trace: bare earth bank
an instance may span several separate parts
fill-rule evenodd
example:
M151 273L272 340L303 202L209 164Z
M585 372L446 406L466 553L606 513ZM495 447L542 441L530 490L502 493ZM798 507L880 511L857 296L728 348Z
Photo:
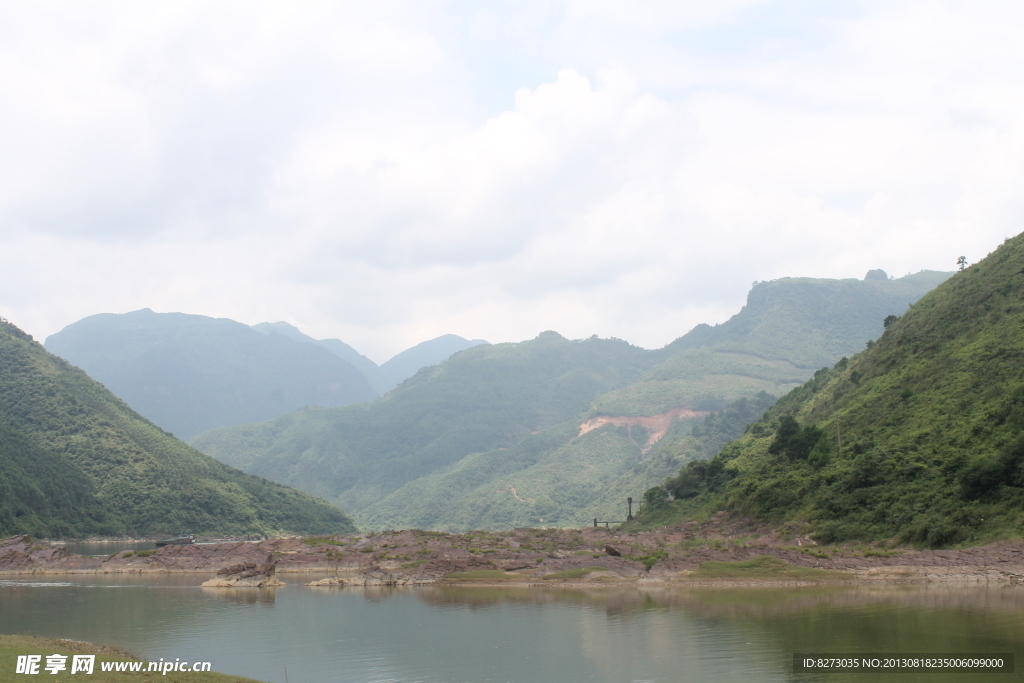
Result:
M532 583L702 585L784 585L845 582L872 583L946 582L951 583L985 582L1024 583L1024 538L955 550L919 550L851 544L822 548L805 538L718 518L700 526L695 523L631 534L602 529L517 529L512 531L453 534L415 530L384 532L353 537L277 538L257 542L237 541L166 547L146 552L121 551L104 558L71 554L66 548L18 535L0 541L0 574L45 573L191 572L211 575L207 586L281 586L277 575L292 572L324 572L324 578L312 585L415 585L461 583L516 584Z

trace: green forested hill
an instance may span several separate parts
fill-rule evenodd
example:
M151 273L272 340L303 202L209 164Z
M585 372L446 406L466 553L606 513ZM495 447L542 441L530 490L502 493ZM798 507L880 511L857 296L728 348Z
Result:
M665 360L649 369L638 382L600 397L593 406L596 413L623 415L652 415L680 405L717 409L742 397L766 391L778 397L808 379L816 369L859 351L866 341L880 336L884 317L902 314L908 306L950 276L947 272L925 271L890 281L882 270L875 270L862 280L846 279L784 278L754 285L741 312L717 326L699 325L663 349Z
M642 446L646 434L634 427L606 425L577 438L578 423L564 423L534 434L511 446L466 456L456 463L409 482L366 511L361 522L371 528L395 526L394 520L415 520L418 526L464 531L483 528L503 528L550 523L570 527L591 524L593 519L622 521L626 513L626 498L643 492L691 459L712 457L725 444L741 435L746 424L755 420L776 400L764 392L749 399L745 398L703 420L676 420L666 437L645 453Z
M21 533L47 537L110 535L123 531L123 527L113 520L106 505L96 498L94 488L79 468L66 458L47 451L30 438L4 424L0 424L0 537Z
M480 345L464 350L442 364L425 368L376 403L333 409L305 409L270 422L213 430L192 441L194 445L222 461L274 480L284 482L332 500L364 516L384 498L410 481L450 466L469 455L510 447L537 433L573 419L599 394L634 380L656 359L653 353L617 340L594 339L570 341L553 332L545 332L533 340L516 344ZM394 518L392 525L414 526L418 525Z
M289 484L339 503L365 528L414 527L455 530L537 524L577 525L594 518L620 519L626 496L637 497L694 457L708 457L764 411L776 397L810 377L822 358L831 363L881 332L883 317L904 312L907 305L949 274L920 274L892 281L878 271L881 279L863 281L790 279L756 285L744 310L717 327L701 326L662 350L646 351L616 340L568 340L549 332L529 342L472 348L420 373L377 403L329 410L306 409L274 421L213 431L192 440L201 450L252 473ZM741 399L749 399L725 412L731 416L715 438L696 438L689 432L708 410L719 410ZM638 419L676 416L659 442ZM603 416L625 417L591 429L582 426Z
M474 346L489 343L481 339L468 340L453 334L447 334L436 338L422 342L399 353L380 365L380 371L387 383L384 393L416 374L420 369L440 363L457 353L463 350Z
M104 534L165 534L169 533L240 534L352 532L352 522L339 510L304 493L248 475L217 462L152 425L83 372L50 353L14 325L0 319L0 535L24 532L45 536Z
M726 447L710 462L690 463L664 485L677 501L665 501L665 492L655 488L648 496L657 504L644 521L650 525L722 508L774 522L806 522L822 541L891 538L936 546L1024 531L1024 235L1008 241L981 262L957 274L916 303L900 319L892 319L881 339L859 354L816 373L815 377L783 398L739 440Z

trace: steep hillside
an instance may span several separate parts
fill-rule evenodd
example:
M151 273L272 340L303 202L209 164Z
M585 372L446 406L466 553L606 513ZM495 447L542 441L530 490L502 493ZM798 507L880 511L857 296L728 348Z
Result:
M462 351L444 363L424 369L376 403L335 409L308 409L265 423L215 430L193 440L194 445L222 461L333 500L364 518L388 495L413 480L452 465L468 455L510 447L539 432L573 420L598 395L636 379L655 359L654 354L618 340L591 339L572 342L550 331L530 341L516 344L479 345ZM392 524L407 526L395 516Z
M452 465L414 480L387 496L366 513L362 522L369 528L396 527L396 520L411 521L421 528L461 531L543 525L578 527L592 523L593 519L623 521L629 495L640 501L640 493L659 483L691 459L710 458L728 442L740 436L747 424L757 419L775 402L775 398L764 393L749 399L744 398L717 414L676 417L665 436L649 447L650 433L640 424L606 422L580 435L580 426L567 422L531 435L509 447L469 455Z
M741 438L708 462L691 463L664 485L677 501L667 502L664 490L655 489L648 494L655 505L645 520L648 525L724 508L778 523L807 523L821 541L891 538L937 546L1023 531L1024 523L1024 235L1009 240L983 261L957 274L918 302L900 319L891 319L882 338L857 355L816 373L815 377L783 398Z
M78 467L66 458L47 451L32 439L4 424L0 424L0 537L21 533L44 537L111 535L123 530L103 503L96 498L94 488Z
M593 407L596 414L627 415L655 415L676 406L716 410L737 399L764 391L779 396L807 380L813 372L861 349L866 341L881 335L885 316L902 314L908 306L951 275L929 270L890 281L882 270L870 271L864 280L785 278L769 282L755 283L741 312L718 326L699 325L663 349L666 359L649 370L639 382L598 398Z
M82 371L50 353L14 325L0 319L0 534L28 532L43 536L128 533L149 535L186 532L206 534L326 533L354 529L349 519L339 510L304 493L248 475L213 460L152 425Z
M376 399L377 395L360 371L327 349L288 338L281 334L264 334L235 321L178 313L158 313L145 309L131 313L94 315L69 325L46 340L47 349L81 368L157 425L185 439L212 428L271 419L310 404L331 407Z

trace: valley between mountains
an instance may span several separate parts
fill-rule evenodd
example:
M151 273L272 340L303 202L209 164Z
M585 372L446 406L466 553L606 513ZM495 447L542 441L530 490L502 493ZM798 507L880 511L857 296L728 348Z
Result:
M766 411L777 397L804 383L817 370L855 353L882 332L885 316L899 314L950 274L925 272L894 280L874 270L863 280L784 279L755 285L744 308L723 325L701 325L662 349L646 350L615 339L570 340L550 331L522 343L474 346L421 370L376 402L335 408L308 407L269 421L212 430L190 440L198 449L245 471L310 492L345 509L362 529L417 528L452 531L546 525L569 527L591 524L593 519L624 521L626 497L640 498L690 460L711 457Z
M416 528L448 532L525 527L585 527L597 520L624 522L628 496L640 501L689 462L709 460L765 414L779 398L882 335L884 319L897 317L951 275L927 271L897 279L872 270L862 281L792 278L754 284L744 308L722 325L700 325L662 349L647 350L618 339L567 339L550 330L524 342L495 344L449 336L419 345L380 367L339 340L316 340L281 322L247 326L232 321L150 311L92 316L47 339L46 346L87 367L102 386L7 323L3 349L7 361L0 427L10 430L3 476L13 494L3 502L2 531L53 537L115 534L154 535L186 532L227 535L317 534ZM305 508L261 508L244 489L255 484L278 489ZM197 484L216 460L222 477L237 478L238 485ZM49 462L61 475L46 482L68 481L61 489L39 482L38 468ZM380 372L390 363L397 386L389 389ZM146 406L141 416L110 391ZM172 424L183 434L195 433L186 446L171 433ZM203 464L180 469L178 456ZM272 418L238 424L248 414Z

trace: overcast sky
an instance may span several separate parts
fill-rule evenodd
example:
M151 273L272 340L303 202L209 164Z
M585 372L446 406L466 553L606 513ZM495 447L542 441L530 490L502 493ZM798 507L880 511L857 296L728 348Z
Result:
M246 323L285 320L316 337L339 337L378 362L419 341L449 333L496 342L524 340L550 328L570 337L615 336L645 347L660 347L701 322L719 323L740 309L752 282L788 276L857 277L876 267L898 276L924 269L953 270L960 254L974 262L1024 227L1024 4L1017 2L638 1L532 2L27 2L0 0L0 313L40 339L87 315L144 308L226 317Z

